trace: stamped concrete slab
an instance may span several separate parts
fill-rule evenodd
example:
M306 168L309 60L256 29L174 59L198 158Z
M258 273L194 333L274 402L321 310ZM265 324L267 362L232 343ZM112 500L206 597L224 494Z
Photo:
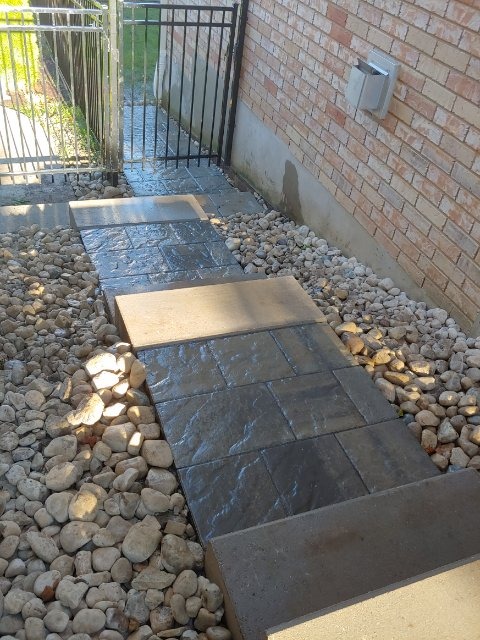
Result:
M281 497L276 489L261 454L257 451L249 453L237 455L208 463L180 469L179 473L182 484L188 496L189 508L203 544L211 538L228 532L241 530L259 524L281 519L288 515L284 509Z
M283 378L292 377L294 372L280 349L268 331L255 333L216 339L209 342L209 347L226 381L229 386L239 386Z
M402 484L411 483L426 477L439 475L439 470L420 446L401 418L338 434L337 438L355 467L369 491L374 492L391 488Z
M366 424L364 419L335 377L332 372L324 372L269 382L269 387L287 419L292 430L299 439L308 438L362 426Z
M293 441L294 437L282 413L265 385L258 384L215 392L161 403L156 405L166 440L170 444L177 467L184 467L255 450L279 443Z
M360 496L368 492L358 473L333 435L328 435L305 440L288 443L263 450L262 455L288 515L294 515Z
M74 227L78 229L145 223L156 223L195 220L201 219L207 221L208 217L203 210L193 195L175 195L171 196L150 196L116 199L105 199L82 201L73 201L69 203L71 222Z
M353 366L357 363L351 354L332 329L327 325L303 325L276 330L272 334L294 370L298 374L307 374Z
M412 638L416 640L451 640L456 637L465 640L477 640L480 635L480 608L472 604L478 601L480 578L480 555L447 565L435 571L426 573L369 594L366 598L357 598L269 630L266 634L268 640L310 640L314 638L327 638L331 640L344 640L346 628L350 639L357 640L364 638L371 640L406 640Z
M236 640L264 640L267 629L336 604L471 556L480 551L480 510L472 507L480 499L480 475L474 470L464 470L456 473L443 475L366 496L213 539L208 546L206 556L206 571L208 578L220 585L224 593L227 622Z
M149 347L199 340L300 324L325 322L324 316L311 299L292 276L282 278L252 280L206 286L201 288L181 289L116 297L116 316L119 320L120 332L136 350Z
M141 361L145 363L147 372L147 384L152 398L155 403L216 391L227 388L225 382L210 349L205 342L171 345L139 352L138 356Z

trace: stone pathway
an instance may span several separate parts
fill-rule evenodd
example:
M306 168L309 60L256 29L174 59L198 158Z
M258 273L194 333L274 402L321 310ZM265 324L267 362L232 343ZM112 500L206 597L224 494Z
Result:
M98 273L110 307L114 296L121 295L119 326L129 341L145 311L148 295L128 313L127 293L164 288L166 298L176 289L178 316L171 317L160 309L157 316L149 317L149 324L184 323L193 318L188 341L180 342L174 331L167 343L142 344L136 355L146 364L147 383L175 461L198 532L204 544L213 537L433 476L439 473L369 377L353 359L318 310L318 320L290 317L283 327L278 309L295 307L288 295L278 295L275 312L258 330L241 328L211 337L211 328L198 322L192 300L199 280L219 278L213 288L232 281L233 296L258 281L249 281L208 221L199 217L189 203L185 205L192 219L185 222L185 211L179 221L151 216L124 220L122 224L91 227L91 212L82 217L82 206L75 206L74 219L81 230L82 238ZM259 294L247 301L254 317L256 304L268 318L268 306ZM285 278L285 293L290 279L303 297L309 297L293 279ZM157 301L162 293L151 293ZM140 302L134 294L131 303Z

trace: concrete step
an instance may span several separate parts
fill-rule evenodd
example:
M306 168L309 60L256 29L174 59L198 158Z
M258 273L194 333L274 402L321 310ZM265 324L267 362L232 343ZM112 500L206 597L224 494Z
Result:
M120 333L136 350L159 346L275 328L310 323L325 322L324 316L313 301L292 276L282 278L245 281L209 285L201 288L196 287L119 296L115 297L116 311Z
M345 640L345 629L348 629L348 637L353 639L368 638L372 640L405 640L410 637L419 640L451 640L456 637L465 640L477 640L480 636L480 608L471 604L478 600L480 580L480 554L472 558L445 566L436 571L427 573L369 594L366 598L355 599L266 631L268 640L310 640L314 638L327 638L331 640Z
M72 226L80 230L84 229L144 223L178 222L201 219L207 221L208 217L193 195L176 195L172 196L150 196L119 199L106 199L79 201L73 201L69 203Z
M0 233L14 232L21 227L36 224L43 228L50 229L58 225L66 227L70 226L68 203L55 203L3 206L0 207Z
M148 276L129 283L123 282L120 284L114 283L119 278L106 279L102 281L102 289L105 301L112 320L115 321L115 298L118 296L130 295L138 293L145 293L194 287L249 280L265 279L266 275L257 273L249 274L245 274L241 268L232 267L220 267L192 272L185 272L185 276L177 276L179 277L192 278L183 280L159 282L154 283L148 280ZM212 277L204 277L202 271L211 273ZM169 274L165 274L166 279Z
M221 586L224 593L227 622L236 640L264 640L269 629L371 592L480 553L480 511L477 507L480 496L480 475L474 470L465 470L450 474L446 474L344 502L296 516L212 539L206 551L206 575ZM378 638L373 629L368 636L352 635L349 628L348 637L357 639L361 637ZM310 638L331 637L327 634L304 636ZM304 640L300 634L294 638ZM414 634L405 637L418 637Z

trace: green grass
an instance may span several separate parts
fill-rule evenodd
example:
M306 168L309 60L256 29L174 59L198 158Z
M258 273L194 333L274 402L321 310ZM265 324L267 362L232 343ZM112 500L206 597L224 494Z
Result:
M129 25L124 25L124 45L123 49L124 65L124 84L125 96L128 101L131 97L132 84L134 88L134 99L136 100L143 95L143 84L145 72L145 62L147 74L146 92L149 99L153 99L152 83L158 54L158 28L153 25L147 26L138 24L133 27ZM140 21L146 18L146 9L124 9L124 19L134 19ZM149 10L148 20L158 19L158 12Z
M36 34L15 32L8 33L0 31L0 73L10 91L14 85L14 77L19 89L29 84L33 86L40 76L39 63L39 53ZM7 12L0 12L0 27L7 24L23 25L33 24L33 17L31 13L21 13L15 10ZM28 0L0 0L0 5L19 6L29 6Z

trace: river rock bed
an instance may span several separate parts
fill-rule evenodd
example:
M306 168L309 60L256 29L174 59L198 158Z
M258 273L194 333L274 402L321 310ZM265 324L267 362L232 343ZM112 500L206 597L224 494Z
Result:
M408 425L412 432L441 471L452 471L467 467L480 468L480 338L468 337L444 309L427 307L426 303L412 300L389 278L381 278L354 257L346 258L337 247L331 247L325 239L317 237L306 225L297 225L282 214L265 208L264 213L247 215L240 213L224 218L211 220L246 273L264 273L269 277L293 275L322 309L330 325Z
M223 595L218 587L202 574L204 554L188 518L188 509L172 467L173 459L144 389L145 370L109 322L98 294L98 279L76 231L58 228L48 232L34 226L0 236L0 636L5 639L32 640L145 640L149 638L180 638L184 640L230 640L230 632L220 624L223 616Z
M118 178L118 184L113 186L111 180L105 179L104 175L100 171L96 171L90 174L69 175L69 179L75 195L76 199L81 201L86 200L100 199L127 198L133 196L133 191L129 185L124 175L120 174Z

